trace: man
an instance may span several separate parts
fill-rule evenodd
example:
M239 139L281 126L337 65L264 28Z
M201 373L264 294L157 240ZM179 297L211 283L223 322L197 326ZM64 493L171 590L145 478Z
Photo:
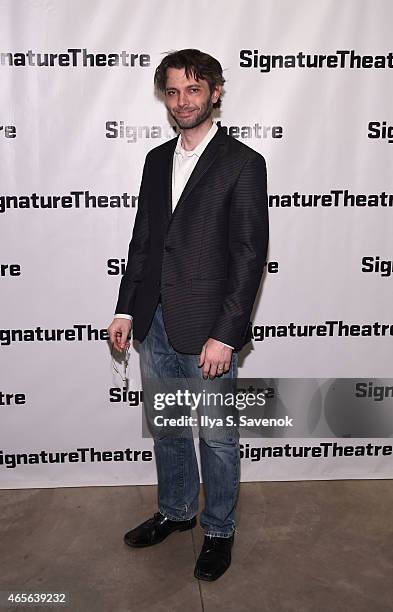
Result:
M142 387L148 378L196 378L208 380L237 377L237 353L251 338L250 317L266 258L268 239L268 222L265 160L261 155L227 134L212 121L212 110L220 106L224 80L220 63L209 55L193 48L167 54L156 69L154 80L169 113L180 129L181 135L149 151L145 161L134 228L129 248L127 267L121 282L114 320L108 329L112 343L119 352L127 348L132 317L133 337L140 341L140 359ZM201 466L205 492L205 506L199 521L206 537L193 574L199 579L216 580L230 566L235 527L235 507L239 484L240 458L238 434L217 439L200 436ZM125 535L125 542L132 547L155 545L174 531L185 531L194 527L198 510L199 478L193 437L154 436L158 479L158 513Z

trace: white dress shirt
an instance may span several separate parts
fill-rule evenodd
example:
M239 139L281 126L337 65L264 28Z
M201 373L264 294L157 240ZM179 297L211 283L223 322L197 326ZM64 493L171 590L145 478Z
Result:
M183 190L190 176L205 148L216 133L218 129L217 125L214 122L211 127L201 142L192 150L185 150L182 145L181 140L181 136L179 135L173 158L172 181L172 212L174 211Z
M187 150L183 148L181 140L181 135L179 135L173 157L172 174L172 212L174 211L186 184L190 176L205 148L216 133L218 128L214 122L211 127L201 142L193 150ZM132 320L132 316L127 314L116 314L114 318L126 318ZM232 346L222 343L226 346L233 349Z

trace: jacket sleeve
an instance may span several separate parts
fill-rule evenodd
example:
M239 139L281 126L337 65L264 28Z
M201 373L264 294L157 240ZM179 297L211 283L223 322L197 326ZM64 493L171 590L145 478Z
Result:
M245 162L232 193L229 217L229 248L228 277L225 294L219 314L209 336L238 348L244 344L249 326L249 321L266 260L269 234L268 217L267 179L265 160L262 155L257 154Z
M118 299L114 314L122 313L126 313L132 316L137 287L142 278L144 269L148 254L149 248L149 236L150 238L148 209L149 193L149 153L145 160L138 200L138 208L136 216L131 240L129 244L127 266L120 284Z

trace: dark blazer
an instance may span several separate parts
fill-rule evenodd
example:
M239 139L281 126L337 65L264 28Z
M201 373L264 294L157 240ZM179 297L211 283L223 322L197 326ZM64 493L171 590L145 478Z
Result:
M210 337L231 345L238 351L251 339L251 326L249 320L266 259L268 242L268 214L265 160L262 155L225 133L221 126L208 144L197 163L172 214L172 163L177 137L151 150L146 156L133 234L129 247L127 267L121 283L115 312L133 315L133 337L142 342L148 331L161 293L163 319L169 340L177 352L200 354L203 343Z

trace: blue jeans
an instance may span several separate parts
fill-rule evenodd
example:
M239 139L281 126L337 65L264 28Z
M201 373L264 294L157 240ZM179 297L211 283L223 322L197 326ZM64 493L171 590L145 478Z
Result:
M199 435L201 467L205 494L205 505L200 517L200 524L206 535L218 537L230 537L235 530L235 507L238 493L240 476L240 453L238 433L233 431L227 436L219 436L215 439L210 436L202 437L200 428ZM200 484L200 478L192 435L179 437L154 435L154 445L158 482L158 509L165 516L172 520L188 520L197 515ZM149 332L140 346L140 361L142 384L146 378L202 378L202 368L198 367L199 355L179 353L170 344L164 326L161 303L157 307ZM237 353L233 351L230 370L219 378L237 378Z

